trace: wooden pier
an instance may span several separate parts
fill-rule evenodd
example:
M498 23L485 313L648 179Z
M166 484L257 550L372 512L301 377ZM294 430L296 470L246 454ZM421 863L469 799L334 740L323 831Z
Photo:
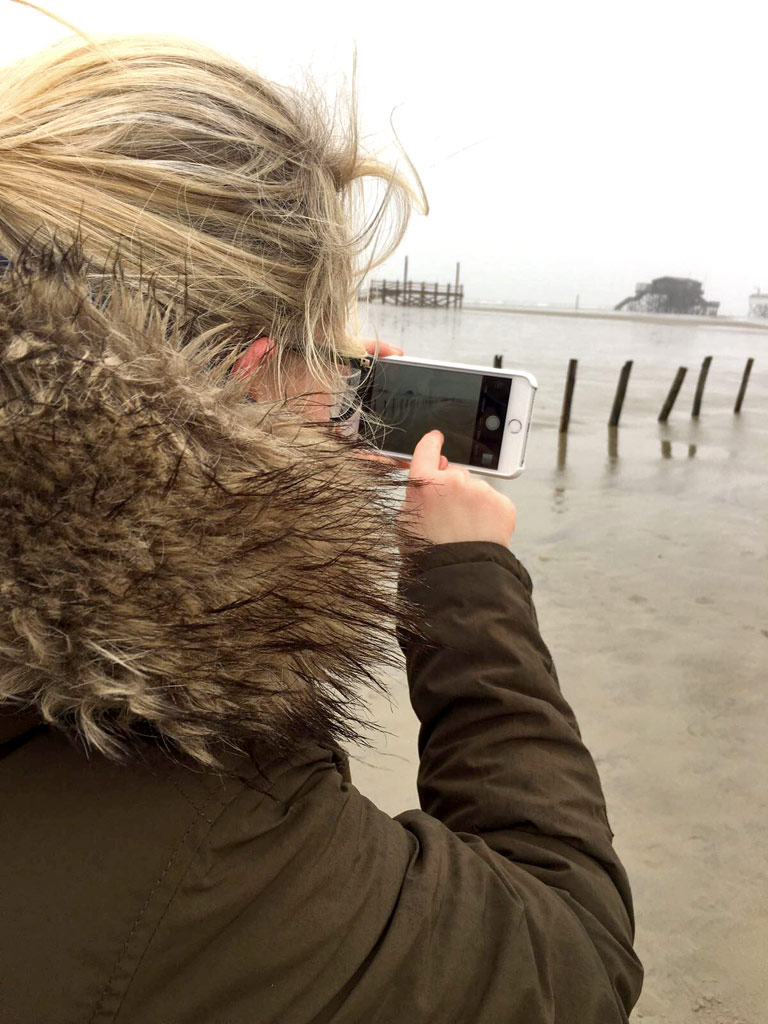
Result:
M455 284L442 285L437 282L412 281L408 279L408 260L406 256L403 279L399 280L379 280L370 282L364 298L371 302L378 301L384 304L390 303L396 305L428 307L459 308L463 307L464 287L459 281L460 263L456 265Z

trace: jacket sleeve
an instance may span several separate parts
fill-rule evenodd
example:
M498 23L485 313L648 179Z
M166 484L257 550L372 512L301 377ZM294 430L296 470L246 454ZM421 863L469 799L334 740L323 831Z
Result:
M562 695L552 660L539 634L529 575L509 550L497 544L472 542L433 546L415 557L416 572L403 594L423 610L427 643L401 635L413 707L420 721L418 789L422 810L439 820L490 863L524 906L528 939L555 1020L593 1024L584 1007L568 1005L577 992L583 1005L585 984L593 986L596 1006L616 1005L615 1021L624 1020L638 999L643 970L632 948L634 928L632 901L626 874L615 852L597 769L581 738L574 714ZM407 827L408 814L397 817Z

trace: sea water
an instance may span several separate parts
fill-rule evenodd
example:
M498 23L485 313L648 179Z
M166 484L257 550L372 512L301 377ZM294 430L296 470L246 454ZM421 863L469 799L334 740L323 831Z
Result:
M561 485L588 487L642 481L658 490L679 489L681 482L666 463L673 461L693 462L685 469L686 490L719 501L723 498L746 508L765 502L768 479L768 330L719 323L707 324L682 318L677 322L517 314L493 311L452 310L360 305L362 333L399 345L410 355L492 366L494 355L502 355L504 368L529 370L538 379L538 389L525 473L519 481L497 484L503 489L526 490L525 480L559 479ZM568 360L579 360L567 444L558 435ZM628 359L633 365L618 431L610 432L607 425L621 368ZM686 378L666 426L656 420L679 366L687 367ZM698 420L691 417L693 397L704 357L713 356ZM755 360L741 413L734 416L733 409L748 356Z

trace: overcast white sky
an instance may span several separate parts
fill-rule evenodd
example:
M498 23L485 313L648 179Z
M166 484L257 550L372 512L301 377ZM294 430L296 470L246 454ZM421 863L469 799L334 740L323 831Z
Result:
M422 176L431 205L429 217L416 216L401 249L379 275L397 277L407 252L412 279L452 280L459 259L468 299L566 303L581 295L581 306L613 305L633 290L636 282L667 274L701 278L708 298L721 300L724 313L744 314L754 285L768 289L768 205L766 201L768 57L768 4L763 0L644 0L611 0L441 3L395 0L380 4L343 0L303 0L274 4L220 0L203 7L176 0L142 0L113 4L88 0L48 0L42 4L88 31L173 32L197 38L228 52L280 82L292 83L306 66L332 87L350 68L356 43L363 127L378 141L388 134L391 111L400 140ZM0 64L35 50L67 33L44 17L7 0L0 0Z

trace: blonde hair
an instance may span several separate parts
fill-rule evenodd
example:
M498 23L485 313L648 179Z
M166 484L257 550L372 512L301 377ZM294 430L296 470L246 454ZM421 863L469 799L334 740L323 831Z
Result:
M389 257L402 239L417 193L400 173L361 151L354 86L344 119L332 114L317 88L301 93L273 84L229 58L195 42L164 36L107 36L95 40L73 37L0 71L0 255L10 260L63 239L77 241L96 285L111 280L117 260L124 283L150 284L161 303L176 314L177 322L191 318L196 336L205 333L214 356L230 368L253 339L269 334L276 342L278 381L285 354L298 351L315 378L335 389L340 385L338 357L362 354L348 326L362 276ZM387 189L377 212L366 221L363 180L378 179ZM391 231L377 254L370 252L387 222Z

